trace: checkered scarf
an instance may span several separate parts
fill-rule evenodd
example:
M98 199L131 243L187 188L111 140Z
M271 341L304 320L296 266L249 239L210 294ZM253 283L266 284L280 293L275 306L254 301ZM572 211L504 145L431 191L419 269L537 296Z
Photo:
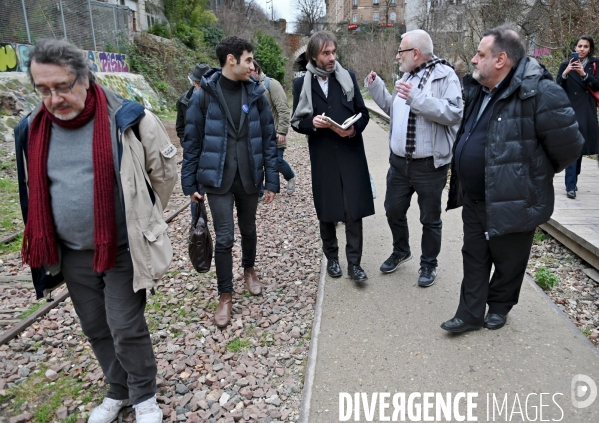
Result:
M415 151L416 143L416 116L410 109L407 127L406 142L406 160L409 162L412 158ZM421 71L421 70L426 69L417 87L419 90L423 88L431 74L436 64L440 63L449 66L453 68L448 62L435 56L430 60L417 67L410 72L410 77L413 77Z

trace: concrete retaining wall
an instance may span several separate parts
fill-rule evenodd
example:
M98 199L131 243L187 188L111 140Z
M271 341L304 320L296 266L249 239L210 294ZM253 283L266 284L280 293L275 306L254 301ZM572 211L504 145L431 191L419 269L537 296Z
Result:
M33 110L37 104L41 103L41 98L30 83L26 72L1 72L0 77L0 143L7 142L14 143L13 128L19 121L23 117ZM149 110L156 111L166 106L163 101L148 84L143 76L130 73L96 73L96 77L100 83L107 86L122 97L140 103Z

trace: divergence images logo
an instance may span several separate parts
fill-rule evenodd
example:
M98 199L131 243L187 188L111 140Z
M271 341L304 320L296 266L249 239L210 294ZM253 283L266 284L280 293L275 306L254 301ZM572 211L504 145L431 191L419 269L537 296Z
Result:
M574 407L579 408L585 408L590 406L595 400L597 396L597 385L589 376L581 374L573 376L571 383L571 400Z

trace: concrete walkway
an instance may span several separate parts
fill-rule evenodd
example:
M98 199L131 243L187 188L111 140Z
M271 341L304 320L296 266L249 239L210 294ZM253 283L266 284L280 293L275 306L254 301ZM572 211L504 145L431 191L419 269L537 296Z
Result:
M390 275L382 275L377 269L392 251L390 235L383 206L388 157L387 133L371 122L364 133L370 171L376 183L378 196L375 201L376 215L364 220L364 253L362 264L370 279L360 287L346 278L347 264L343 252L340 256L344 277L337 279L325 277L319 333L313 333L317 346L313 385L307 378L307 387L311 388L309 417L304 415L302 420L312 423L340 422L340 407L340 393L348 393L352 400L351 419L341 421L388 421L385 417L393 417L394 407L392 399L396 393L405 393L404 417L398 407L397 421L560 421L570 423L599 422L599 398L588 408L575 408L571 401L571 383L574 376L580 374L588 376L599 386L599 357L597 351L529 281L524 282L519 303L510 314L507 325L499 331L480 330L453 337L438 326L453 316L457 306L462 275L462 233L461 210L443 213L443 242L436 284L423 290L417 286L421 232L415 195L409 212L410 242L414 258ZM432 397L428 420L418 412L425 392L451 396L451 415L435 417L440 398ZM466 416L466 401L459 393L472 394L472 420ZM383 401L390 406L380 415L379 393L390 393ZM355 393L364 393L359 412L355 419ZM371 400L375 410L373 417L364 415L364 402L370 410ZM337 228L342 252L344 243L344 225ZM583 400L589 397L589 390L581 396ZM455 415L454 398L459 407ZM341 412L347 412L347 400ZM395 397L400 404L401 394ZM413 403L408 401L412 393Z

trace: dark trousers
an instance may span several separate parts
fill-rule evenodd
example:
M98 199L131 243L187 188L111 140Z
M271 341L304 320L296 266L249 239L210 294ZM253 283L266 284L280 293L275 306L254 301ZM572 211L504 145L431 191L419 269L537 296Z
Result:
M219 294L233 292L233 267L232 248L234 244L234 227L233 206L235 205L237 212L237 218L241 236L242 264L243 268L249 268L254 266L257 242L256 225L256 214L259 197L257 193L247 194L244 189L240 178L236 177L229 191L224 194L216 194L208 193L208 199L216 237L214 253Z
M565 179L566 191L575 191L577 186L577 182L578 176L581 172L581 168L582 156L580 158L565 169Z
M347 202L344 200L345 216L346 250L347 262L356 265L360 265L361 261L363 245L363 231L362 218L355 221L351 220L351 215L349 211ZM320 221L320 233L323 244L323 251L328 260L334 259L338 259L338 242L336 234L336 222L326 222Z
M465 194L462 214L463 222L464 242L462 250L464 275L461 287L460 302L455 316L470 324L482 326L484 320L485 306L489 305L489 313L507 315L513 306L517 303L533 240L535 230L507 234L486 239L487 225L487 216L484 201L473 202ZM492 264L496 269L490 279Z
M119 400L129 398L134 405L142 402L155 395L157 368L149 332L144 315L146 296L146 290L133 291L133 267L130 255L126 247L119 248L116 266L101 274L92 270L94 251L88 250L83 251L73 250L63 246L61 268L76 312L79 317L84 334L86 335L99 362L109 387L106 397Z
M416 192L418 196L418 202L420 210L420 221L423 227L421 242L421 251L420 266L437 267L437 257L441 248L442 227L441 214L441 196L447 180L448 164L435 169L433 158L419 159L413 160L409 163L403 158L391 153L389 170L387 176L387 182L386 195L384 204L388 223L392 233L393 241L393 253L402 255L410 251L407 212L410 206L412 195Z

